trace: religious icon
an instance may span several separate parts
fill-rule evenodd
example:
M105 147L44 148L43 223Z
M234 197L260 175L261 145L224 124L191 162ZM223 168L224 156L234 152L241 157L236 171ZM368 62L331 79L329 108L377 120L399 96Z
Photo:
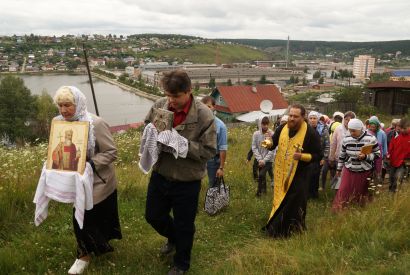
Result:
M49 142L47 161L47 169L52 169L66 171L76 171L83 175L85 166L88 138L88 134L89 122L73 122L53 120L51 127Z
M153 112L154 114L153 124L159 132L166 130L171 130L173 126L173 112L165 109L159 108L154 108Z

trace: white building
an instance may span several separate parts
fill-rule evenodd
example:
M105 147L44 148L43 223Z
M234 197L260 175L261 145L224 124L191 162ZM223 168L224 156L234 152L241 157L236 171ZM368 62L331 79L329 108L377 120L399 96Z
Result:
M374 72L375 68L375 58L372 57L368 55L358 55L360 56L354 58L353 69L353 73L357 79L363 80L370 77L370 74Z

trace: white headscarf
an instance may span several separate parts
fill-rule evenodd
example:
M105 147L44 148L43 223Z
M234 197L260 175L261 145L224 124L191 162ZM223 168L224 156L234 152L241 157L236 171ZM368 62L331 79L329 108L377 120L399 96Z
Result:
M312 117L313 116L317 118L318 120L320 118L320 114L316 111L311 111L308 116L308 117Z
M91 114L87 110L86 102L86 98L84 94L77 88L73 86L67 86L73 95L74 99L74 103L76 107L76 111L72 118L71 118L66 121L89 121L89 130L87 150L88 156L91 157L94 155L95 142L94 129L93 120ZM60 115L55 118L57 120L65 120L63 116ZM61 87L57 90L59 90L63 87Z
M355 119L351 119L348 124L348 129L359 130L363 131L364 127L364 125L362 121L358 119L354 118Z

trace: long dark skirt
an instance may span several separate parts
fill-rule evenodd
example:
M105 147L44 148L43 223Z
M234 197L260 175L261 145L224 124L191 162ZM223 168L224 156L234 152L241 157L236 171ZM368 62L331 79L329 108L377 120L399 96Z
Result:
M111 252L115 249L108 243L112 239L121 239L122 237L118 214L117 197L117 192L116 190L104 200L97 204L90 210L85 212L83 229L80 229L74 215L75 208L73 211L73 220L74 230L77 242L77 258L80 258L86 255L93 253L97 256L109 252Z
M348 206L351 203L357 203L362 206L368 201L369 197L368 186L369 188L369 183L367 179L371 177L373 171L356 172L352 172L344 167L341 176L341 183L333 202L332 209L335 212L337 212Z

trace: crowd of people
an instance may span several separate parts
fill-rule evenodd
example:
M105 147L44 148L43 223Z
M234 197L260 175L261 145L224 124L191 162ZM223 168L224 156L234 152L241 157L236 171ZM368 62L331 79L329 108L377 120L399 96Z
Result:
M369 182L372 178L382 184L388 174L390 192L396 192L406 170L406 161L410 156L410 121L405 118L393 120L391 126L386 129L375 115L362 122L352 110L344 113L335 112L331 118L315 111L307 112L303 105L296 104L290 106L286 115L279 118L273 125L268 117L260 117L257 130L253 134L246 163L254 156L252 175L257 184L256 194L258 198L267 193L267 174L270 175L273 198L272 208L267 222L262 229L271 237L286 237L306 229L305 220L308 199L317 199L325 189L330 177L335 184L331 186L336 192L332 207L333 212L338 212L354 201L362 205L369 199ZM166 240L160 251L164 255L174 252L173 265L168 274L184 274L190 267L201 181L208 173L209 188L215 187L224 173L228 147L227 129L225 124L214 115L215 99L209 96L199 100L193 97L191 81L185 72L177 70L165 73L161 81L166 96L155 102L146 117L140 152L140 169L146 173L151 172L147 190L145 216L147 222ZM78 211L73 210L73 226L77 244L77 258L67 273L80 274L85 271L93 255L97 256L114 250L108 242L112 239L121 239L122 235L118 216L117 195L117 183L113 163L116 158L117 150L107 124L104 120L87 112L85 95L75 87L65 86L57 91L54 100L61 114L54 120L72 121L85 121L89 123L88 144L86 155L87 169L91 169L90 178L93 185L91 209L83 211L79 224ZM160 129L155 125L158 108L173 113L172 129ZM58 149L59 162L64 163L70 154L75 156L63 142ZM53 154L53 161L57 161L57 154ZM51 182L57 178L48 178Z

